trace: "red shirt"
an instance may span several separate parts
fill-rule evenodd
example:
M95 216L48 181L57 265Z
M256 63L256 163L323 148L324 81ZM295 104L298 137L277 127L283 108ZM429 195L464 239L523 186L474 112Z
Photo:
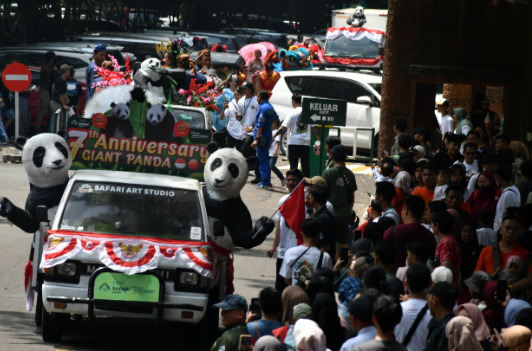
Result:
M442 240L438 245L436 249L435 256L442 262L447 261L451 261L452 270L453 276L453 285L458 286L459 280L459 276L461 261L461 257L459 245L454 237L449 237Z

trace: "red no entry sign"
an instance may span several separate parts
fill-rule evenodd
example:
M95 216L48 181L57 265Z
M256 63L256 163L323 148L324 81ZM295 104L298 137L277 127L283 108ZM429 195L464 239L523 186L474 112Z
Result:
M28 88L32 80L32 76L30 71L28 67L22 64L18 63L14 63L7 66L3 73L2 78L5 85L10 91L17 92L21 92Z

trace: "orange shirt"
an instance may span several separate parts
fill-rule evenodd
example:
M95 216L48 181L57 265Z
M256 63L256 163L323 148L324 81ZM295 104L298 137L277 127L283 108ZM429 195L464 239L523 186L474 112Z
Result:
M485 271L490 274L493 274L495 270L494 268L494 264L492 247L488 246L483 249L480 254L475 271L481 270ZM500 249L500 242L499 247L501 270L506 268L506 263L509 257L514 255L520 257L524 263L525 258L529 251L522 247L516 244L513 250L507 253L502 252ZM530 265L528 269L528 273L532 272L532 265Z
M275 70L271 76L267 75L266 71L264 71L260 73L258 78L260 83L260 88L270 93L271 93L276 84L280 78L280 76Z
M428 208L428 204L433 201L434 195L434 191L430 191L425 187L421 187L423 188L419 188L413 191L412 195L416 195L420 197L424 200L426 204L426 208Z

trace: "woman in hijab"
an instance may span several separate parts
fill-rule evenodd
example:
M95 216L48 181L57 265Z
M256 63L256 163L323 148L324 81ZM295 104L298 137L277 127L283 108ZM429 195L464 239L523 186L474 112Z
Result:
M516 325L502 330L502 346L506 348L506 350L511 351L528 351L530 347L530 340L532 335L531 330L521 325Z
M341 325L349 331L353 330L349 320L349 305L354 299L359 290L363 288L363 285L360 279L352 277L346 277L342 282L339 288L338 293L338 297L340 304L338 304L338 313L340 320Z
M466 110L462 108L457 108L453 109L454 113L453 117L454 121L455 126L456 124L455 134L467 136L468 133L473 129L473 125L471 121L469 120L469 116Z
M301 303L305 303L310 304L310 300L308 296L304 290L298 286L295 285L285 288L282 294L283 311L283 315L282 322L285 324L292 324L293 307Z
M495 216L497 204L502 192L498 187L496 182L491 172L482 172L479 176L477 180L478 189L471 195L467 201L471 208L471 216L476 222L481 210L486 209L488 210Z
M483 351L482 347L476 337L472 320L466 317L460 316L456 316L447 323L446 330L446 335L448 339L448 349L452 351Z
M475 225L471 222L467 221L462 223L458 232L456 239L460 247L461 261L461 276L462 282L470 277L475 270L479 257L480 253L484 247L479 245L476 233Z
M374 259L371 257L367 257L363 256L356 259L352 265L352 269L350 271L350 276L353 276L361 280L363 280L364 273L365 273L368 268L374 265L375 265Z
M296 351L296 343L294 337L294 326L298 320L303 319L313 319L312 307L306 303L303 302L293 307L293 318L291 322L292 323L289 327L285 326L274 331L274 335L277 336L276 331L281 331L281 329L288 327L285 338L282 342L286 351Z
M484 291L484 298L487 306L482 312L485 321L488 326L489 330L498 329L496 330L500 332L501 329L506 327L504 320L504 315L505 307L495 298L495 294L497 289L497 281L490 281L485 284Z
M456 239L461 222L460 215L456 210L452 209L447 209L448 212L452 215L453 219L453 233Z
M459 306L456 312L456 316L461 316L469 318L472 322L472 326L477 340L481 343L490 336L490 332L487 325L484 320L482 314L476 305L472 303L466 303Z
M396 210L399 215L401 215L405 197L411 194L411 188L410 190L411 180L411 176L407 171L402 171L397 174L393 181L393 184L396 189L396 193L392 201L392 205Z
M321 293L325 293L334 296L333 285L334 281L332 281L328 278L322 275L313 275L315 276L311 279L307 288L307 294L310 300L311 305L317 295Z
M327 351L326 342L326 337L324 333L320 328L314 321L306 319L301 319L297 321L294 327L294 336L296 343L296 347L298 351Z
M269 335L266 335L259 338L254 347L254 351L282 351L282 347L281 343L278 339L274 337Z
M333 351L339 351L345 338L345 330L341 326L339 318L337 305L334 296L326 293L318 293L313 302L313 311L314 319L318 325L323 331L326 337L326 341L327 347ZM297 343L298 347L299 343Z
M521 310L532 307L529 303L523 300L517 299L511 299L506 307L504 314L504 320L507 326L510 327L514 326L516 324L516 320L518 315Z

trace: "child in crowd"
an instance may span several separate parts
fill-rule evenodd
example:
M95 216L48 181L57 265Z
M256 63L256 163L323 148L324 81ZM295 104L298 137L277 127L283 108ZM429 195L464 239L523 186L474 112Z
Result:
M506 280L508 285L514 284L518 281L518 277L521 270L523 266L523 262L519 256L513 255L508 258L506 264L506 268L499 271L492 275L494 280L499 279Z
M447 169L443 169L438 172L437 183L437 185L434 192L434 201L441 200L445 198L445 191L450 180L451 172Z
M280 170L276 167L276 163L278 158L279 150L281 139L281 135L279 135L273 139L271 144L269 148L270 166L271 169L274 173L281 181L281 186L284 187L286 183L285 177ZM272 123L272 135L276 134L279 124L279 120L274 120Z
M497 238L496 232L492 229L493 219L493 213L486 209L481 210L477 219L482 228L477 229L477 237L479 245L485 246L486 247L490 245L494 242L496 242Z
M386 181L391 182L393 181L394 167L393 163L385 161L383 161L382 166L375 166L375 164L371 165L373 176L374 177L376 182Z

